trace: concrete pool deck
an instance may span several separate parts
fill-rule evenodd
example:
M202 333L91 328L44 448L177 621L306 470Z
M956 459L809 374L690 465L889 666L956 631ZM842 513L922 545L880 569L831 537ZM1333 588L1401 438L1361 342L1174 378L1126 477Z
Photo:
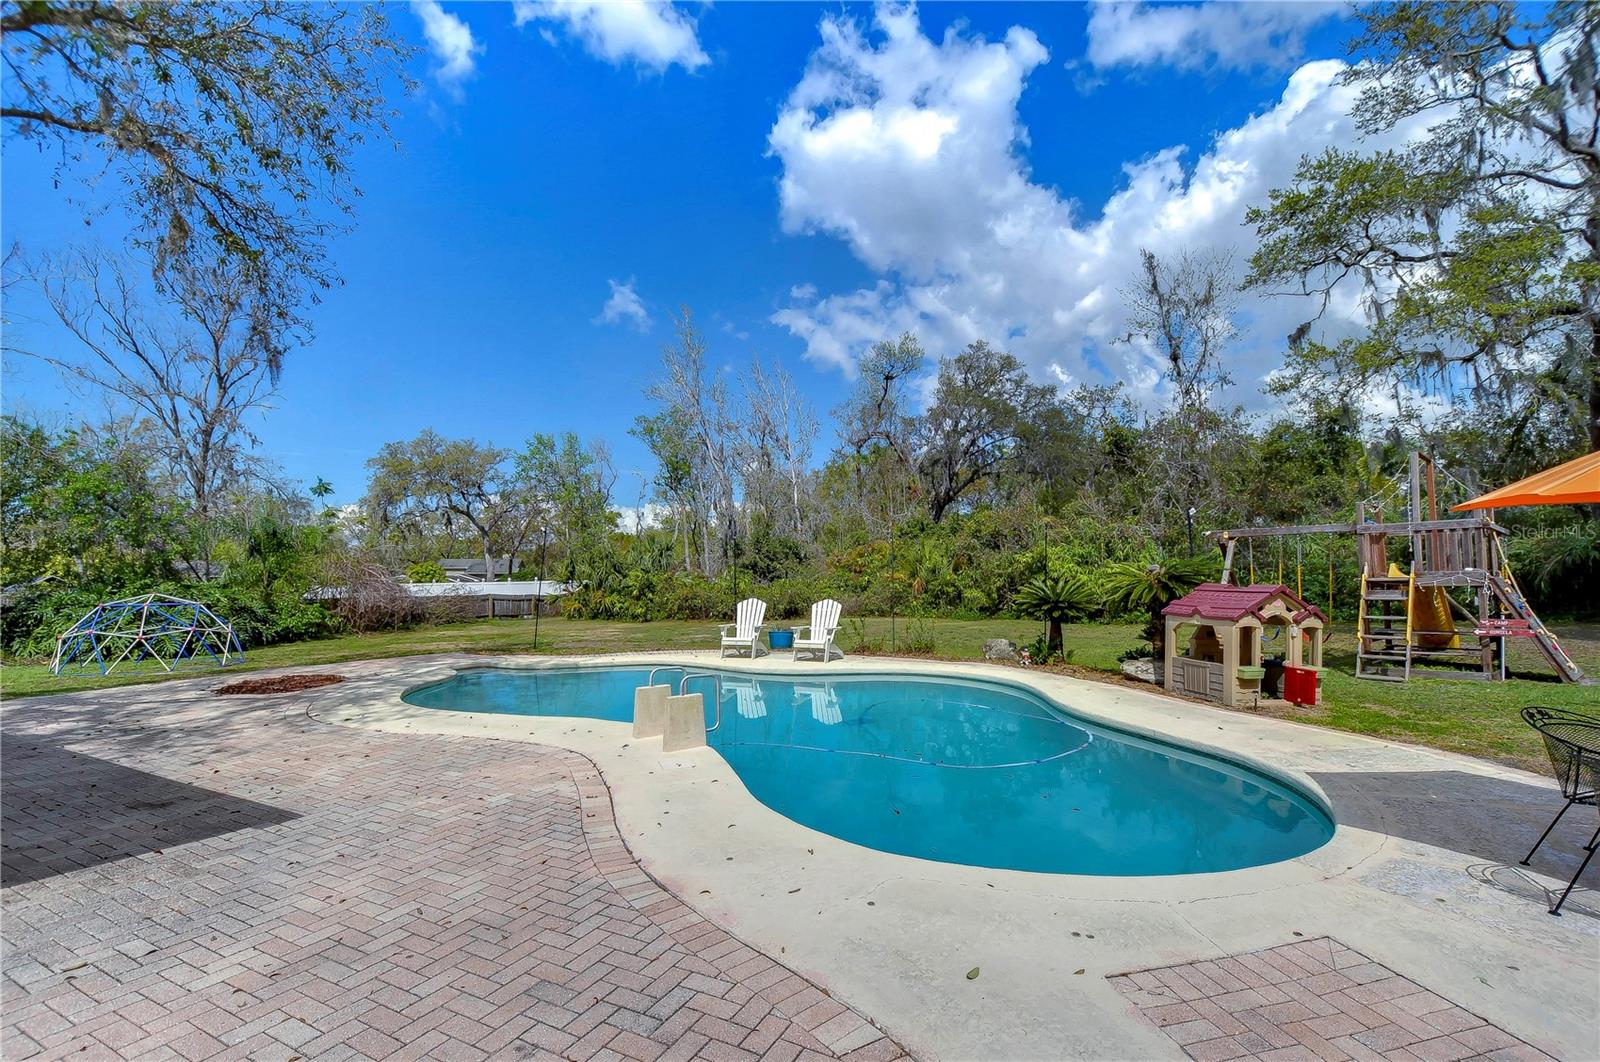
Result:
M1560 802L1548 779L1478 760L1170 699L1151 692L1011 668L883 659L849 659L825 665L770 656L753 663L691 652L574 658L430 657L326 667L351 678L342 685L269 699L321 723L398 735L490 738L570 749L592 760L607 786L618 832L641 866L701 915L864 1013L913 1054L928 1058L1180 1058L1183 1052L1108 977L1330 938L1554 1056L1600 1058L1600 904L1581 882L1560 919L1545 914L1546 889L1563 884L1594 824L1572 814L1528 870L1515 865ZM407 706L399 694L467 667L657 665L675 662L756 672L949 674L1019 682L1092 719L1216 751L1272 769L1328 801L1339 827L1328 846L1285 863L1224 873L1160 878L1095 878L962 867L879 853L805 828L758 804L719 755L708 748L663 756L658 740L635 740L626 723L448 712ZM209 697L199 681L20 701L5 707L6 724L47 725L53 710L180 698L202 717L226 717L229 698ZM420 741L415 771L426 781L428 745Z
M463 661L445 661L338 688L312 704L316 717L349 725L542 741L581 751L596 763L609 785L623 836L643 865L688 902L762 950L778 953L883 1024L914 1053L932 1058L1049 1057L1069 1044L1075 1057L1159 1056L1172 1050L1156 1031L1131 1020L1127 1005L1104 980L1110 974L1275 946L1304 937L1332 936L1560 1057L1600 1057L1600 924L1591 893L1560 919L1545 914L1543 889L1559 883L1515 865L1559 802L1548 780L1477 760L1312 727L1217 710L1143 691L1003 667L852 658L823 665L772 654L752 663L703 653L655 653L541 662L499 659L477 663L500 667L690 663L753 672L953 674L1018 681L1091 718L1222 752L1275 770L1327 799L1340 826L1330 844L1297 860L1220 874L1128 879L1022 873L936 863L876 852L800 826L754 801L722 758L710 748L663 757L656 742L635 739L623 723L456 713L414 708L399 700L402 689L452 674ZM1573 868L1584 825L1563 833L1560 864L1541 853L1542 869Z

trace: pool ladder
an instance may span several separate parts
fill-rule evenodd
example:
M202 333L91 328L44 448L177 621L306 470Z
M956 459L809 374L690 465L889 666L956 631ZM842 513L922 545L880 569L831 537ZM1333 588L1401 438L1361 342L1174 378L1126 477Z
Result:
M677 671L682 673L678 687L678 696L686 695L689 680L697 678L710 678L715 684L715 707L714 722L705 730L708 734L717 730L721 722L722 685L720 673L704 670L694 670L682 665L659 665L651 669L647 677L647 686L653 686L658 673L665 671Z

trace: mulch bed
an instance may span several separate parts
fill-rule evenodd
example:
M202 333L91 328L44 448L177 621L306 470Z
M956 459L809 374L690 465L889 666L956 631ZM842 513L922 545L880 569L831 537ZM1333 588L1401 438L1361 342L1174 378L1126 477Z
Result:
M344 677L336 674L318 673L302 673L268 678L248 679L226 685L217 689L216 693L225 695L248 694L272 694L301 691L344 682Z

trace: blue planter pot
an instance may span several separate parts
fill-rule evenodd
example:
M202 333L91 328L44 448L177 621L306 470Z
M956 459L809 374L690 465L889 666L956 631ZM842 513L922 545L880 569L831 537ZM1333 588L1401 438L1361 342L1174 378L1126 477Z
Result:
M772 650L788 650L793 648L794 640L794 633L790 630L772 630L767 634L769 645Z

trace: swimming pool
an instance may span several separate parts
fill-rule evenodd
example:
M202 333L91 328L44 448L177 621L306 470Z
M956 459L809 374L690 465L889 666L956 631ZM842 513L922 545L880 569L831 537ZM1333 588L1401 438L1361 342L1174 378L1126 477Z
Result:
M1262 773L1208 754L1146 739L1078 718L1028 691L998 682L900 675L767 676L722 672L720 719L708 739L759 801L792 820L835 837L886 852L966 865L1056 873L1141 876L1223 871L1282 861L1316 849L1332 837L1333 822L1310 798ZM647 682L648 668L607 667L548 670L473 670L406 694L409 704L443 710L632 721L633 690ZM714 679L697 675L688 689L706 694L708 726L716 719Z

